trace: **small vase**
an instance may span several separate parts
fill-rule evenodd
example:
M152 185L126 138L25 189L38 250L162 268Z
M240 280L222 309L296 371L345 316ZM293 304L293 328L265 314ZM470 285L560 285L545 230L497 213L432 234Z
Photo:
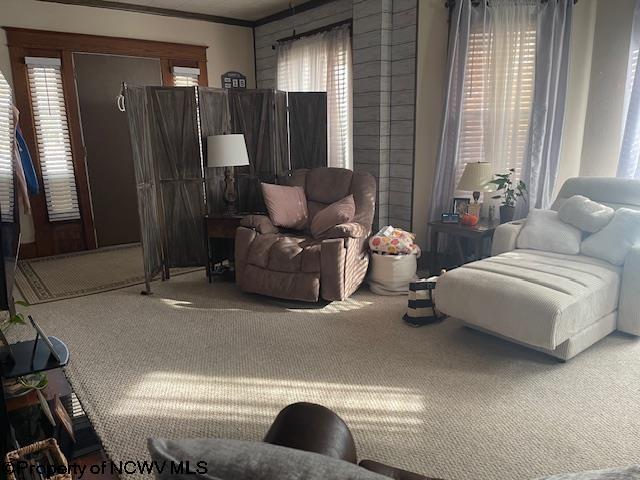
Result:
M503 224L512 221L514 217L515 213L515 207L503 205L501 206L500 207L500 223Z

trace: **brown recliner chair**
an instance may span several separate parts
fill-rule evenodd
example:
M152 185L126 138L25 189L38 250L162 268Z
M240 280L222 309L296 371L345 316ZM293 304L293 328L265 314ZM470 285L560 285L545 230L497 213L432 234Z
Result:
M323 208L351 194L354 198L356 210L352 223L337 225L319 239L314 239L308 231L283 230L274 226L267 215L250 215L244 218L236 233L235 250L236 283L243 291L287 299L316 302L321 298L328 301L345 300L358 288L365 276L369 261L367 240L370 234L375 210L376 184L372 175L339 168L314 168L294 171L280 182L285 185L303 187L306 195L310 219Z
M355 442L347 425L336 413L321 405L304 402L299 402L285 407L278 415L269 429L263 441L272 444L316 453L351 463L357 464L367 470L398 480L439 480L371 460L363 460L358 463Z

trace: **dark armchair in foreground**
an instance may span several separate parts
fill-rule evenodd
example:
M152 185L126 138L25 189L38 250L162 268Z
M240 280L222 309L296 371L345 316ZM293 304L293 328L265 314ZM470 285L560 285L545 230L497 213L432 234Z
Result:
M264 438L264 442L300 450L316 453L355 464L357 459L355 442L347 425L337 414L325 407L316 404L300 402L287 406L277 416ZM377 462L372 460L361 460L358 465L364 469L398 480L427 480L431 478Z
M295 171L281 183L290 186L301 186L305 192L310 219L323 208L349 195L353 195L356 209L354 218L352 222L335 226L320 238L316 239L304 232L283 230L273 225L269 217L261 215L250 215L244 218L236 233L235 246L236 282L243 291L293 300L315 302L322 298L329 301L342 300L348 297L359 287L365 276L369 262L367 240L370 234L375 211L376 183L372 175L339 168L316 168Z

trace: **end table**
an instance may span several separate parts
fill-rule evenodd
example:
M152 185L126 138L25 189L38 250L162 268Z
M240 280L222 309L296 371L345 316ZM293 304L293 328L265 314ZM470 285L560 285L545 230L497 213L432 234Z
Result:
M439 273L438 255L438 250L439 234L444 233L453 237L459 255L460 265L466 263L462 245L461 238L466 238L473 241L476 261L482 259L486 239L491 240L495 231L499 224L495 222L480 221L479 223L473 226L469 226L456 223L447 223L440 221L433 221L428 223L431 234L431 243L430 274L435 275Z
M220 262L226 259L233 263L234 257L234 243L236 231L244 215L205 215L205 232L208 257L207 268L207 278L211 284L213 277L213 271L215 264Z

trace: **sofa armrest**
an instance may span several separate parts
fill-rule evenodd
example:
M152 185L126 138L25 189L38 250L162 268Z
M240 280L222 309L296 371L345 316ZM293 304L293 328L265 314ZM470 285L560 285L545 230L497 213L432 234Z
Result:
M640 336L640 297L637 292L640 292L640 245L635 245L627 255L623 268L622 273L617 325L618 330L634 335Z
M524 224L524 220L519 220L517 221L509 222L501 225L496 228L493 238L491 252L492 256L511 251L516 248L516 241L521 229Z
M280 231L278 227L274 226L271 220L268 216L264 215L247 215L241 219L240 225L255 230L259 233L263 234L268 233L277 233Z
M397 480L438 480L431 477L428 477L394 467L372 460L362 460L358 465L369 471L377 473L391 478Z
M320 239L343 238L359 238L366 237L369 233L367 228L360 224L355 222L339 224L331 228L321 235Z

